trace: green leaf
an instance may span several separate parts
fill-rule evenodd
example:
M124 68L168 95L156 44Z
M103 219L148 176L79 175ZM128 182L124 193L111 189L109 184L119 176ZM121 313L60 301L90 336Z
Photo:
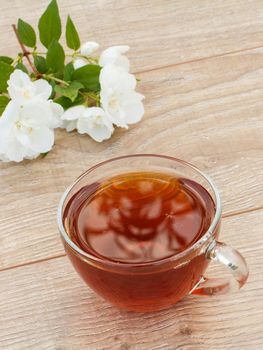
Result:
M99 78L101 67L97 65L91 65L91 64L82 67L74 71L72 75L72 80L75 80L83 84L85 90L90 91L99 91L100 87Z
M44 57L40 56L34 56L34 64L38 72L44 74L42 73L46 73L48 69L47 65L46 60Z
M41 44L42 43L47 49L51 43L54 39L58 41L61 35L61 19L60 19L58 6L56 0L52 0L43 14L40 19L38 25Z
M4 62L10 65L11 63L12 65L13 59L11 57L5 56L0 56L0 61L3 62Z
M54 102L60 104L65 110L72 106L72 101L69 99L63 96L61 96L59 97L55 99L54 98Z
M68 16L66 26L66 41L67 45L70 49L77 50L80 48L80 41L78 33L74 24L70 16Z
M52 91L50 96L49 99L54 99L54 98L56 94L55 87L56 89L56 84L54 80L49 80L49 83L52 87Z
M57 40L53 40L49 46L48 49L46 59L47 67L53 72L58 72L63 70L64 69L65 55L63 47L59 44Z
M18 20L17 28L18 34L21 41L26 46L34 48L36 44L36 34L32 26L26 22L21 19Z
M84 100L83 96L79 95L78 95L74 102L73 102L68 98L64 96L60 96L59 98L54 99L54 103L55 102L61 105L65 110L69 108L74 106L83 104Z
M10 100L8 97L4 96L0 96L0 116L2 115L6 107Z
M71 61L70 63L69 63L65 66L64 73L64 79L67 83L68 82L72 80L72 75L74 71L74 67Z
M8 81L11 74L14 70L14 68L8 64L4 62L0 62L0 92L6 92L7 90L7 81Z
M68 98L73 102L74 102L78 95L79 90L84 87L83 86L80 82L74 81L68 86L65 86L65 87L57 85L56 84L55 91L58 93Z
M17 64L15 68L21 70L26 73L28 74L28 71L25 65L21 62L17 63Z

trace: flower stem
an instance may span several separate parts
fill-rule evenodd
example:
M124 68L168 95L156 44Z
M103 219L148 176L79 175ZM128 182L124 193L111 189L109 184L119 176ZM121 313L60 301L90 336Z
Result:
M28 63L36 77L41 77L41 75L37 70L31 61L29 57L29 53L26 49L24 45L20 39L18 33L17 29L15 24L12 24L12 27L18 41L23 53L23 56L27 59Z
M79 91L80 94L85 97L88 97L94 100L95 101L99 101L99 97L96 93L90 92L83 92Z
M91 92L85 92L79 91L79 94L83 96L84 97L86 102L84 103L88 106L94 106L94 102L97 107L101 106L100 105L100 98L98 94ZM90 102L91 100L91 104Z
M94 64L98 64L98 58L90 56L83 55L79 53L76 53L72 55L73 59L75 57L84 59L85 60L89 62L90 63Z
M62 84L66 86L69 86L70 84L63 80L55 77L51 75L49 75L43 74L43 78L50 79L50 80L54 80L54 81Z
M87 56L81 54L76 52L75 52L71 54L65 53L66 58L67 57L71 57L72 59L77 58L81 58L87 61L92 64L98 64L98 59L97 57ZM42 52L32 51L33 52L28 51L27 54L28 55L44 55L48 54L46 52Z
M13 60L13 61L11 65L12 65L14 68L19 61L20 63L21 57L19 55Z

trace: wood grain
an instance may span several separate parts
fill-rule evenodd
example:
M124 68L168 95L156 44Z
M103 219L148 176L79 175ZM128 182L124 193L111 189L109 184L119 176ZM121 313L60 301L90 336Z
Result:
M78 26L82 40L96 40L104 47L118 44L129 44L132 48L130 56L135 71L143 71L154 68L202 58L262 46L263 42L262 25L263 25L262 0L247 1L243 0L204 1L182 0L173 1L165 0L138 0L134 1L126 0L92 0L87 1L79 0L60 0L59 5L64 23L69 12ZM10 24L15 22L20 17L36 26L39 17L49 2L49 0L1 0L0 43L5 49L5 53L16 54L18 49Z
M238 349L247 350L252 348L258 350L263 348L263 317L262 306L263 302L262 287L263 280L262 269L262 224L263 210L235 217L223 219L221 238L240 250L247 259L250 269L249 283L240 292L216 297L188 297L174 307L158 313L142 314L124 312L112 307L93 293L81 280L65 257L32 265L6 271L0 273L0 303L1 345L4 350L36 349L77 350L161 350L201 350L206 349L215 350ZM211 267L210 274L214 271Z
M59 237L56 222L56 210L59 199L65 188L80 174L90 166L108 158L127 153L163 153L187 160L195 164L212 176L221 191L223 201L224 213L230 215L236 212L254 209L263 206L263 187L258 185L263 182L263 120L262 115L263 101L262 97L263 91L262 75L263 69L263 50L259 49L236 55L230 55L140 74L142 82L139 88L146 96L145 104L146 114L142 122L126 132L118 130L110 141L99 144L84 136L59 132L54 150L44 159L24 162L20 164L1 164L0 186L1 190L0 205L5 209L0 211L0 265L2 269L21 264L62 254L63 250Z
M130 57L133 71L140 72L141 82L138 89L145 94L146 115L143 121L126 132L118 130L110 141L98 144L83 136L58 131L55 149L44 159L14 164L0 164L0 298L0 348L6 350L182 350L259 350L263 349L262 245L263 207L263 114L263 33L263 4L261 0L224 0L220 1L168 0L97 0L58 0L64 24L69 12L79 29L82 40L97 40L103 48L118 44L131 45ZM64 255L56 224L56 209L58 201L66 186L91 165L114 156L137 152L162 153L184 159L195 164L214 178L222 194L224 214L221 237L244 254L250 267L250 281L240 293L208 298L189 297L168 310L144 315L119 311L100 299L81 281ZM49 0L1 0L0 35L1 54L15 55L19 49L10 27L19 17L35 25ZM211 267L210 274L219 272L216 267Z

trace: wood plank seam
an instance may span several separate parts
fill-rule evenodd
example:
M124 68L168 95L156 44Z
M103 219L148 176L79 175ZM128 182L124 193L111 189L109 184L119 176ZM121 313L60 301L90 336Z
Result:
M62 254L59 254L44 258L25 262L23 263L10 266L9 266L5 268L0 268L0 273L6 271L16 269L22 267L29 266L40 263L45 262L50 260L59 259L64 257L67 255L64 253L60 253ZM242 212L242 210L228 214L228 213L222 215L222 219L231 217L240 216L244 215L245 214L258 211L263 209L263 206L261 207L244 210Z
M5 267L7 268L0 269L0 272L2 272L18 268L26 266L30 266L35 264L44 262L60 258L65 257L66 255L65 253L61 253L61 254L56 255L40 259L34 260L19 264L11 266Z
M263 206L257 206L259 207L245 209L243 210L239 210L222 214L222 217L225 218L236 216L238 216L246 213L258 211L263 209Z
M133 73L136 74L140 74L157 71L163 69L176 67L188 64L209 60L214 58L218 58L226 56L233 55L244 52L251 51L263 48L263 42L262 45L257 46L249 48L247 48L231 51L226 52L215 55L207 56L191 60L188 60L180 62L174 64L170 64L163 66L155 67L150 69L144 70L137 70Z

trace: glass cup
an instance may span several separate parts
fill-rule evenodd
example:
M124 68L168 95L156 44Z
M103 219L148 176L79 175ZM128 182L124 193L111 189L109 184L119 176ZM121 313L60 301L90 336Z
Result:
M225 244L218 241L219 230L222 213L220 197L218 191L209 177L192 165L184 161L168 156L149 154L137 154L115 158L101 163L92 167L83 174L66 190L61 199L58 209L58 224L65 250L74 267L90 287L109 302L120 308L143 312L154 311L166 308L174 304L188 294L196 294L203 295L222 294L242 287L246 282L248 275L248 270L245 260L238 251ZM63 222L63 213L69 201L75 193L85 186L100 183L103 179L134 171L146 171L164 173L178 177L193 180L203 186L209 193L214 201L216 210L210 226L200 239L182 252L173 256L158 261L141 263L123 263L111 261L94 256L80 249L71 238L71 232L69 232L67 222ZM223 278L207 278L203 275L211 261L218 262L227 267L231 274Z

